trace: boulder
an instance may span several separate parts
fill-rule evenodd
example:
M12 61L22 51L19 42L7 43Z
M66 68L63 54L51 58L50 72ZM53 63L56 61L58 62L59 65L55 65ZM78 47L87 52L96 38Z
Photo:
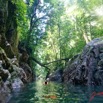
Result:
M26 75L26 79L24 80L24 82L30 82L33 81L33 73L31 67L27 63L23 62L20 63L20 66L23 70L25 72ZM25 81L26 80L26 81Z
M63 70L62 69L58 69L53 73L48 76L48 77L50 81L62 82L62 78Z
M87 85L102 85L103 83L103 38L99 38L95 39L88 43L84 48L81 54L70 63L70 61L68 64L66 68L63 72L63 78L64 82L68 82L76 85L82 85L80 84Z
M10 59L11 58L8 58L4 50L0 47L0 103L6 103L6 102L8 99L11 93L10 94L11 90L16 90L17 88L17 90L23 87L25 83L31 82L32 80L32 74L33 74L31 69L29 65L27 63L23 62L22 61L20 67L17 59L15 55L15 57Z
M12 88L15 89L21 88L23 85L24 87L24 85L20 78L15 78L12 83Z

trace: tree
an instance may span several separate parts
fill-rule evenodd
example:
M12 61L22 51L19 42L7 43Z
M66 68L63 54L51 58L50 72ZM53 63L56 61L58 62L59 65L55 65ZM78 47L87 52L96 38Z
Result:
M29 48L33 52L29 54L34 58L34 61L38 61L38 62L42 67L45 62L45 64L48 63L47 68L51 68L51 72L52 71L59 66L65 68L66 62L67 61L62 61L62 59L67 58L71 58L75 55L81 52L81 51L85 44L89 42L91 39L102 36L103 28L103 21L102 16L99 12L101 11L102 5L102 0L93 0L89 1L85 0L59 0L44 0L44 3L39 0L27 0L26 5L27 12L26 12L24 22L19 24L19 28L23 28L22 27L25 22L26 24L24 28L27 28L26 33L27 31L27 35L22 35L23 38L25 43L24 43L26 48ZM17 17L21 19L22 22L22 15ZM22 32L25 34L24 29ZM53 62L51 61L56 61L58 62ZM21 7L20 9L17 10L21 10Z

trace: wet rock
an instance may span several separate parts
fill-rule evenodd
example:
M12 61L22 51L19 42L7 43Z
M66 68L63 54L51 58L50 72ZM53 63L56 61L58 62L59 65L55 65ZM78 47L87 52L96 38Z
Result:
M9 87L1 80L0 81L0 103L6 103L10 97L11 95L10 94L11 92Z
M103 53L103 48L100 48L100 53Z
M62 78L63 70L61 69L56 70L54 73L53 72L50 76L49 74L49 80L51 81L62 82Z
M99 56L100 59L103 59L103 53L100 53Z
M103 46L103 42L102 38L98 38L96 39L95 39L88 43L84 48L81 54L75 59L70 63L68 63L68 65L65 70L64 69L63 76L64 82L69 82L76 85L76 84L91 85L103 85L103 52L102 54Z
M1 84L0 91L0 99L1 103L7 103L5 102L10 95L10 92L7 92L18 88L20 88L18 89L23 88L21 87L25 85L24 84L32 81L32 74L33 74L31 69L29 65L27 63L23 62L21 62L21 67L20 67L17 59L15 55L15 57L10 59L11 58L8 58L5 52L1 47L0 50L0 75L1 81L0 86ZM2 92L3 94L1 97Z
M20 78L15 78L12 82L12 88L14 89L18 88L16 89L23 87L24 85Z
M95 58L97 58L99 54L99 47L97 46L95 46L93 52L95 56Z
M25 82L28 81L26 82L31 82L33 79L33 74L32 70L28 64L24 62L22 62L21 61L20 66L24 71L26 75L27 78Z
M27 84L27 76L24 70L21 68L15 65L13 65L14 72L10 75L12 75L12 78L18 78L18 77L25 83L26 82Z
M98 62L98 66L99 66L103 67L103 59L102 59Z
M24 51L21 56L20 59L20 61L27 63L29 56L26 51Z
M11 75L9 71L7 70L1 69L0 71L0 75L3 81L5 82L6 80L11 78Z

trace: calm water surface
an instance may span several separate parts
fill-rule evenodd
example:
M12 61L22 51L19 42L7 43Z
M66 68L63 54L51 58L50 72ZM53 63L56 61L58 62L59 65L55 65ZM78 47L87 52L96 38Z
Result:
M89 100L91 96L92 92L101 92L103 91L103 87L88 87L90 88L83 86L75 86L68 84L69 85L65 84L51 82L47 85L44 85L42 80L39 80L39 81L29 84L20 90L16 89L14 93L13 91L12 97L8 103L103 103L103 95L99 96L95 96L92 100L93 101L89 101Z

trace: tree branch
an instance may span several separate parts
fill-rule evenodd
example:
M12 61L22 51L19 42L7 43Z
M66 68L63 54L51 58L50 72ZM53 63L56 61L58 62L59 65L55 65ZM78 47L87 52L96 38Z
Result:
M69 60L69 58L63 58L65 59L56 60L48 63L42 64L44 65L48 65L55 62L61 61L65 60L63 61Z
M35 57L31 57L28 59L32 60L41 66L48 69L49 70L51 69L49 68L43 64L39 61L34 58Z
M37 22L42 19L46 19L46 16L49 16L47 15L45 15L41 17L36 19L35 21L31 21L33 22L32 27L33 28L34 28Z
M61 61L65 60L64 61L69 60L69 58L66 58L58 60L53 61L48 63L44 63L44 64L37 60L33 57L28 58L31 60L32 60L41 66L48 69L49 70L51 69L46 66L47 65L48 65L55 62Z

